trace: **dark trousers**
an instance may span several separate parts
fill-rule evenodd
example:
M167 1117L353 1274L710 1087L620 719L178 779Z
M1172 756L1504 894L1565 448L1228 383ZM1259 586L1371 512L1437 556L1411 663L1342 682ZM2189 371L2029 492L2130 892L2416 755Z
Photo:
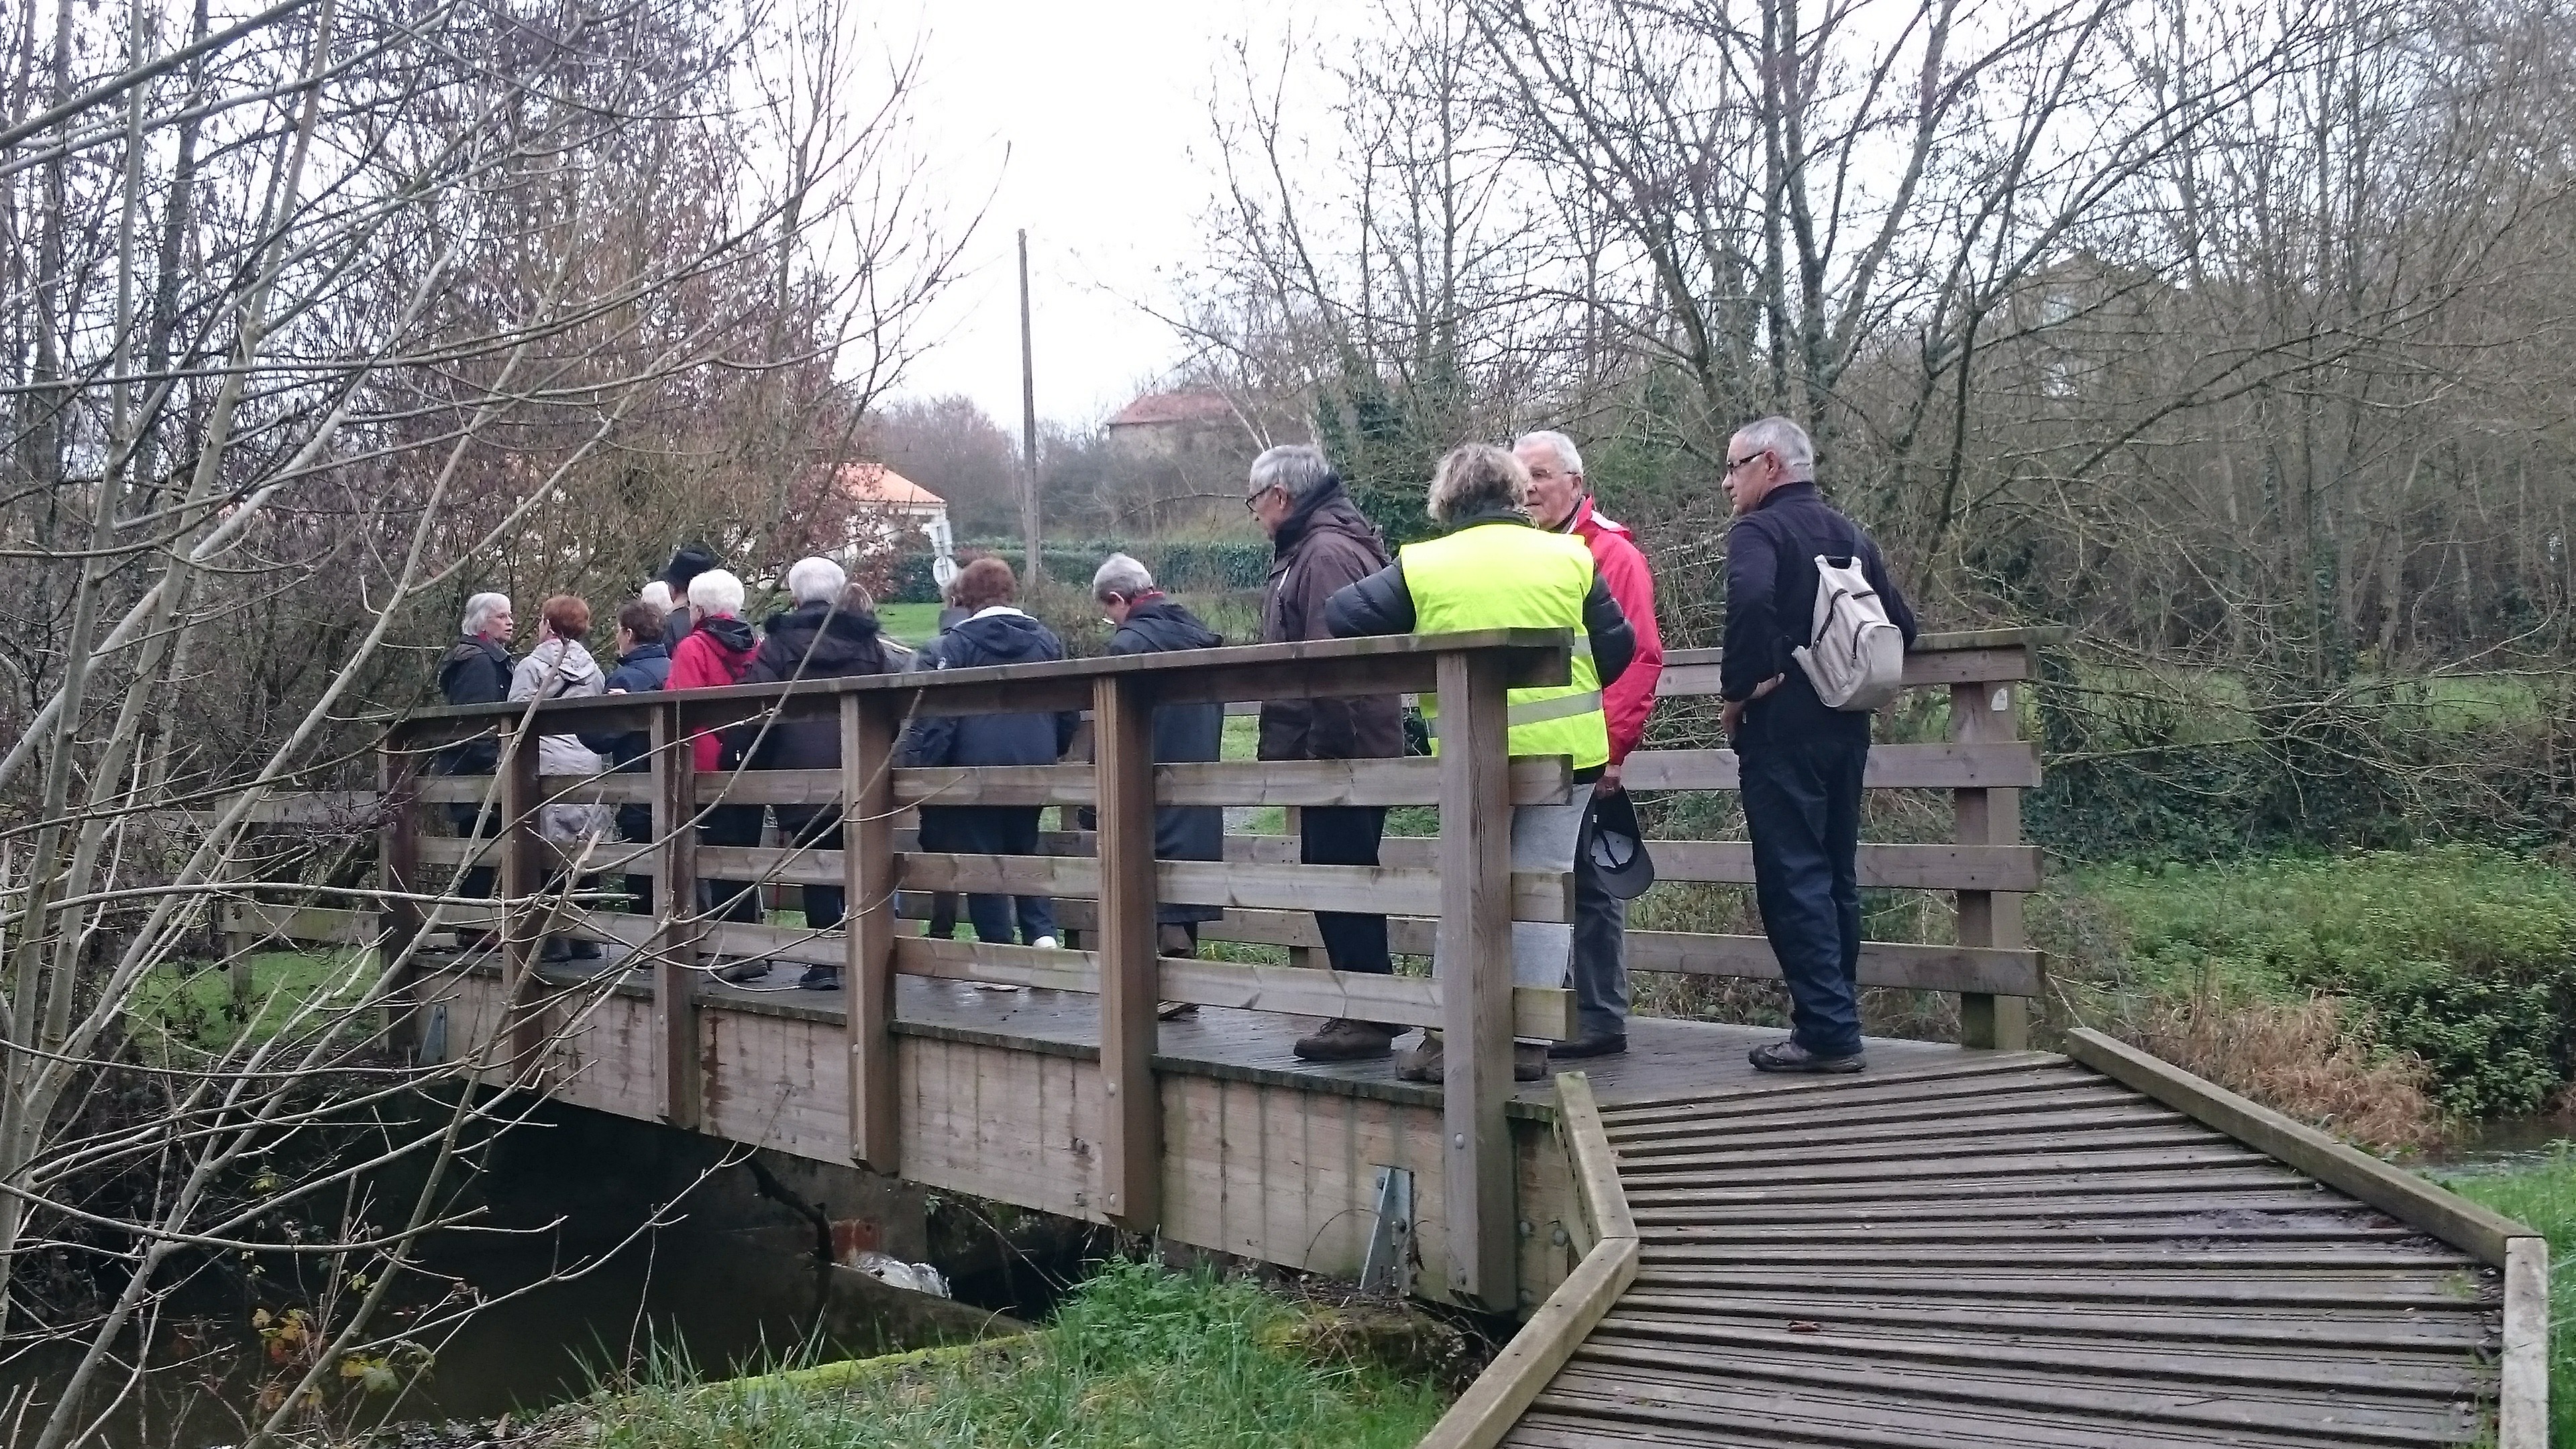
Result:
M929 917L927 933L930 937L945 940L954 938L958 917L958 895L953 892L936 892L929 895Z
M502 833L497 805L491 812L483 812L477 804L451 803L447 808L455 835L465 838L497 838ZM497 874L494 866L480 865L467 868L459 887L459 894L471 898L491 898L497 895Z
M1378 865L1386 812L1383 807L1307 807L1301 811L1301 858L1305 864ZM1385 915L1316 912L1316 920L1332 970L1391 975L1392 968Z
M783 806L774 807L783 846L836 851L843 849L840 810L831 807ZM839 885L808 884L801 887L807 928L822 931L840 926L846 913L846 889Z
M626 843L643 844L653 841L652 808L648 805L626 804L617 807L615 817L619 838ZM623 877L625 893L630 898L626 909L633 913L649 916L653 913L653 877L628 871Z
M720 805L705 809L699 829L699 843L708 846L757 846L760 840L764 813L759 805ZM755 881L706 880L701 888L707 914L714 919L759 924L763 915Z
M951 818L950 848L961 854L1037 855L1041 807L957 807ZM1028 944L1043 936L1058 935L1050 897L968 894L965 904L978 941L990 944Z
M1589 853L1592 825L1588 815L1573 863L1575 919L1572 936L1571 978L1576 1000L1578 1031L1583 1035L1624 1035L1630 1007L1629 984L1623 951L1627 901L1609 894Z
M1818 1055L1846 1055L1861 1051L1856 978L1860 939L1860 905L1856 871L1863 775L1868 751L1865 738L1856 744L1838 740L1754 741L1739 743L1742 799L1754 856L1757 899L1766 933L1791 995L1794 1040Z

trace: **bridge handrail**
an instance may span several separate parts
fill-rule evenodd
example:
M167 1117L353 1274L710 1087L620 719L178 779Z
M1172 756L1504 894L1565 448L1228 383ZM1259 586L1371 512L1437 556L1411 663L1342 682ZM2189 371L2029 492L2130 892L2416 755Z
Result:
M1566 1073L1557 1077L1557 1131L1573 1169L1578 1211L1568 1225L1581 1256L1572 1271L1541 1304L1419 1443L1415 1449L1494 1449L1636 1277L1641 1257L1641 1243L1616 1171L1616 1160L1586 1076Z
M659 1115L683 1128L702 1121L699 957L711 951L840 960L850 1061L851 1157L883 1172L899 1171L894 981L900 974L1024 979L1095 990L1100 998L1101 1205L1115 1222L1148 1232L1159 1224L1162 1163L1159 1091L1152 1070L1158 1003L1173 999L1330 1015L1369 1005L1367 1017L1442 1028L1450 1291L1503 1308L1517 1296L1511 1139L1505 1120L1514 1033L1571 1034L1569 992L1518 993L1505 971L1444 971L1443 980L1376 983L1220 963L1170 964L1159 958L1155 907L1168 898L1260 909L1391 906L1437 918L1435 953L1442 962L1508 961L1513 918L1564 919L1569 877L1514 875L1503 829L1460 830L1445 838L1431 869L1157 861L1153 843L1157 797L1281 802L1423 801L1454 820L1503 821L1516 801L1565 798L1566 763L1509 759L1503 720L1508 689L1567 679L1571 637L1562 630L1497 630L1192 651L619 697L425 709L390 724L380 762L387 937L401 942L420 932L426 866L462 865L488 848L471 840L432 846L419 831L421 805L450 797L497 806L503 964L512 1031L536 1050L544 984L534 963L541 936L566 924L562 898L541 888L560 860L538 831L546 804L650 796L660 916L578 914L574 926L643 947L652 959ZM1450 748L1437 760L1155 766L1150 735L1154 708L1171 703L1436 691ZM899 940L895 897L903 887L1029 894L1091 890L1096 942L1054 952ZM1092 765L896 770L897 735L911 714L1027 713L1089 705L1095 744ZM1099 818L1093 858L897 852L895 817L909 803L1089 803ZM698 880L735 869L821 874L837 864L850 910L838 939L705 919L694 913ZM835 720L842 745L837 772L695 772L686 744L703 733L765 718ZM717 853L685 826L711 805L774 801L842 808L844 850ZM539 774L542 735L649 730L647 774L550 781ZM500 741L496 776L462 781L427 777L437 745L488 732Z

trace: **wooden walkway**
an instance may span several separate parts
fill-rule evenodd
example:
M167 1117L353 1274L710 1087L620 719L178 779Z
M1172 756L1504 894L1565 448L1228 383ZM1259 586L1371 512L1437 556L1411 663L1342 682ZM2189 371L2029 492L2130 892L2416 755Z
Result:
M1866 1076L1822 1081L1760 1077L1743 1054L1776 1030L1637 1019L1629 1053L1544 1085L1511 1082L1512 1039L1572 1035L1570 992L1515 986L1503 971L1517 923L1568 919L1571 875L1514 869L1497 821L1568 793L1568 762L1508 756L1507 691L1567 677L1563 633L1496 632L1271 646L419 712L389 731L372 805L353 813L339 797L235 800L224 818L378 837L377 911L331 910L281 884L246 881L222 918L240 960L266 936L370 945L389 953L395 1038L467 1081L847 1167L1459 1305L1529 1317L1427 1444L1436 1449L1521 1445L1998 1446L2444 1444L2546 1449L2546 1251L2518 1226L2109 1039L2075 1031L2063 1057L2026 1051L2028 1003L2045 989L2020 913L2041 869L2017 822L2039 762L2016 728L2033 637L2005 633L1920 640L1907 683L1948 694L1947 740L1875 746L1866 783L1950 800L1948 839L1865 845L1862 884L1952 897L1949 941L1863 943L1860 982L1954 996L1962 1044L1872 1041ZM1151 712L1171 703L1436 691L1450 749L1435 760L1153 763ZM1229 836L1222 861L1156 861L1153 812L1160 806L1426 806L1479 827L1389 843L1381 867L1303 865L1288 834ZM908 717L1089 708L1090 764L906 768L893 747ZM930 940L903 920L933 891L1054 896L1065 935L1057 948ZM1288 1046L1319 1015L1445 1030L1441 1081L1397 1082L1390 1061L1314 1066ZM775 720L838 723L840 768L699 773L689 765L694 734ZM1058 828L1028 857L925 851L908 818L919 804L1057 808ZM1779 973L1761 937L1642 929L1630 936L1632 970L1757 979ZM838 932L709 919L700 884L757 881L788 890L837 885L854 908ZM1320 970L1314 911L1386 913L1397 952L1444 962L1439 979ZM716 804L838 806L846 827L819 847L704 842ZM538 738L623 729L652 740L647 773L546 778ZM582 845L568 861L538 827L545 804L649 804L651 840ZM1289 965L1162 958L1153 922L1168 903L1215 907L1207 939L1288 950ZM1632 788L1724 792L1739 785L1731 751L1686 748L1631 757ZM1676 884L1749 881L1744 841L1657 839L1658 876ZM561 887L596 873L654 881L658 916L595 909ZM496 777L425 774L450 742L490 736L501 754ZM1671 658L1659 694L1704 712L1714 654ZM539 941L558 933L603 943L601 966L567 973L540 962ZM751 988L712 979L719 960L778 963ZM846 993L793 990L805 965L840 967ZM440 951L452 931L501 934L497 955ZM499 836L430 834L481 806ZM497 861L499 900L466 881ZM1098 833L1064 829L1088 805Z
M2545 1444L2532 1402L2543 1374L2530 1284L2508 1295L2504 1270L2430 1229L2515 1259L2524 1230L2305 1133L2324 1170L2403 1213L2366 1201L2093 1067L2051 1054L2025 1053L1646 1101L1580 1093L1616 1182L1603 1236L1633 1232L1623 1271L1587 1284L1580 1272L1531 1326L1539 1338L1476 1387L1425 1449L1500 1443L1530 1449L1638 1445L1902 1449L2070 1446ZM2202 1116L2261 1110L2196 1083ZM2077 1050L2127 1073L2137 1054L2088 1040ZM2522 1400L2511 1425L2498 1425L2504 1398Z

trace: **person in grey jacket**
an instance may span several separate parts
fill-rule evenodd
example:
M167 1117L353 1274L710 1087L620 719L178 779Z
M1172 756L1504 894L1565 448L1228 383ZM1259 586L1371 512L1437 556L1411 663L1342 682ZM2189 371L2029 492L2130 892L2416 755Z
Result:
M507 697L514 702L592 697L604 693L605 677L584 645L591 621L589 604L576 596L560 595L547 598L541 606L538 642L514 669ZM611 811L603 804L551 802L538 806L538 829L543 838L574 853L607 831ZM601 774L605 761L575 733L549 733L538 736L540 776L560 778ZM594 959L600 955L598 942L551 933L542 951L547 960ZM561 872L549 872L551 885L561 882ZM578 884L588 890L595 878L585 876Z

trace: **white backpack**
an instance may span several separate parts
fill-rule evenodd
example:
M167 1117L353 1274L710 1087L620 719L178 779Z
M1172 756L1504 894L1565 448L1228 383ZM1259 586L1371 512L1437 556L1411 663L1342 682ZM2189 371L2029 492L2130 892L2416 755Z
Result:
M1893 700L1901 690L1904 647L1902 633L1891 621L1855 554L1838 565L1827 555L1817 555L1818 587L1814 603L1811 645L1793 649L1792 654L1826 707L1865 714Z

